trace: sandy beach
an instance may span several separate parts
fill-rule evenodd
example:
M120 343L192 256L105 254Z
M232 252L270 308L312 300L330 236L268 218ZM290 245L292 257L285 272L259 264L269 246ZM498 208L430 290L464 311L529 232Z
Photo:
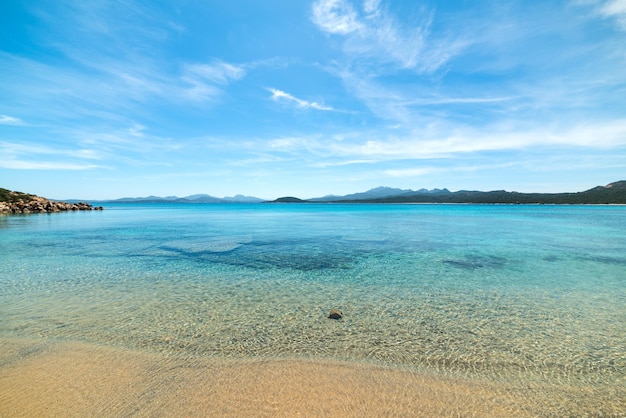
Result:
M508 382L493 382L354 363L279 359L271 360L168 357L164 355L81 343L48 343L43 341L10 339L0 342L0 417L169 416L271 417L382 416L480 416L504 417L584 415L617 416L624 411L624 402L607 387L600 393L584 388Z

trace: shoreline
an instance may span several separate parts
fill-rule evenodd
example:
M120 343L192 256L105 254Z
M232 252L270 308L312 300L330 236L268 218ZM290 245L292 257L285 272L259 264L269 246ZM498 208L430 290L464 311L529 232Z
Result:
M103 206L93 206L90 204L85 202L71 203L52 201L43 198L35 197L31 201L5 202L0 202L0 215L25 214L30 214L55 213L73 211L103 211Z
M536 381L518 380L515 376L494 380L345 361L279 358L264 359L260 358L235 359L214 357L172 356L132 349L77 342L11 338L1 338L0 343L0 416L14 417L27 416L282 416L487 416L499 417L601 415L617 416L625 412L624 389L607 384L590 388Z
M92 206L91 204L84 202L71 203L47 199L36 195L13 191L11 191L0 187L0 215L21 214L48 213L54 213L70 211L80 211L103 210L103 206Z

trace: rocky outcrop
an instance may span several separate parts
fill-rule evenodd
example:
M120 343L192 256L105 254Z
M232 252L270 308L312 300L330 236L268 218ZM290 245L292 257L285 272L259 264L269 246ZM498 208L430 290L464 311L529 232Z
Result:
M101 206L95 207L85 202L71 203L53 201L37 196L3 190L5 195L5 201L0 201L0 214L19 214L42 213L49 213L69 211L102 210Z

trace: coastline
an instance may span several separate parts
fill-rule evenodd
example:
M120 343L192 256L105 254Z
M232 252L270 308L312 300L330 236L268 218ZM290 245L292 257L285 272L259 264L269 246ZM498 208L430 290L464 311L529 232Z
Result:
M171 356L149 352L78 342L57 342L13 338L0 340L0 416L217 416L224 417L247 416L273 417L316 416L482 416L486 417L575 416L589 415L616 416L624 412L623 393L609 385L593 388L541 382L518 381L515 376L497 381L352 362L309 359L263 358L234 359L214 357Z
M21 214L46 213L53 213L69 211L78 211L103 210L103 206L93 206L86 202L81 202L73 203L51 200L37 195L14 191L0 188L0 215Z
M69 211L80 211L103 210L103 206L92 206L91 204L84 202L72 203L53 201L37 196L29 196L28 199L21 199L11 202L0 201L0 215L17 214L53 213Z

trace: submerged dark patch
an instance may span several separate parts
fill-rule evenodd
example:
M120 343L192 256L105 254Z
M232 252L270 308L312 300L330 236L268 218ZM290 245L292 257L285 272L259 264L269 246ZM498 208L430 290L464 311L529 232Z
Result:
M227 260L228 264L258 269L279 268L284 268L308 271L327 269L347 269L352 267L352 263L350 259L346 257L342 257L326 255L303 255L283 253L277 254L248 254L244 257L235 257Z
M607 256L585 256L580 258L586 261L588 261L597 262L605 264L622 265L626 265L626 258L622 258Z
M302 242L287 241L275 243L259 243L247 244L228 251L217 252L211 251L188 251L177 247L161 246L161 249L175 253L180 256L196 260L200 262L219 263L256 269L282 268L309 271L327 269L348 269L353 267L353 257L331 249L325 248L323 252L316 246L312 246Z
M449 259L443 260L443 263L450 265L454 267L469 270L473 270L483 268L499 268L503 267L506 263L506 259L501 257L493 256L470 256L460 259Z
M551 262L555 262L561 260L561 258L557 256L553 255L549 255L542 258L544 261Z

